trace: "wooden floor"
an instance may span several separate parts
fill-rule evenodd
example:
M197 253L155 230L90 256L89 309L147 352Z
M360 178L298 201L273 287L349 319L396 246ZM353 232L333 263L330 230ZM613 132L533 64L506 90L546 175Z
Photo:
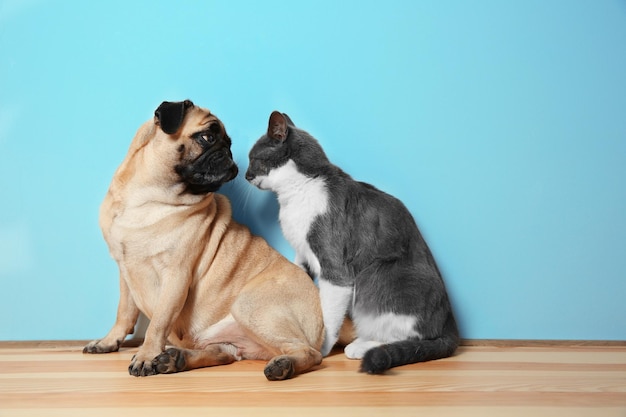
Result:
M626 416L626 347L623 343L611 346L558 346L554 347L504 346L462 346L454 358L397 368L383 376L371 376L357 372L358 362L347 360L340 351L328 357L318 369L284 382L268 382L262 372L265 363L249 361L173 375L163 375L141 378L129 376L127 366L136 348L123 348L121 352L103 355L83 355L83 342L29 343L0 342L0 416L169 416L283 416L302 417L359 416L364 415L380 417L395 416L529 416L533 417Z

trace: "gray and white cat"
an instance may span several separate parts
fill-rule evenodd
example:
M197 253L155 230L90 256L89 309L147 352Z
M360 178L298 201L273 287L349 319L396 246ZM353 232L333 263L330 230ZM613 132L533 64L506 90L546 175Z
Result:
M296 252L295 262L309 272L312 277L318 277L326 335L322 353L326 357L338 339L339 331L346 316L353 320L357 338L343 350L348 358L362 359L361 371L376 374L396 366L448 357L454 353L459 343L458 330L442 278L431 253L410 213L402 202L368 184L356 181L338 167L332 164L315 138L295 126L286 114L274 112L270 116L268 130L251 149L246 179L259 188L276 192L280 206L279 219L284 235Z

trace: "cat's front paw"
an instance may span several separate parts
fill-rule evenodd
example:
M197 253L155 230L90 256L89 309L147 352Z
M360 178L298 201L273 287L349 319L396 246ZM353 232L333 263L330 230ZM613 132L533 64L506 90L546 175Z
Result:
M335 344L337 340L337 336L333 339L329 339L327 336L324 340L321 350L322 357L326 357L331 351Z
M373 348L381 345L381 343L376 341L365 341L358 338L344 348L344 353L348 359L362 359L367 351Z

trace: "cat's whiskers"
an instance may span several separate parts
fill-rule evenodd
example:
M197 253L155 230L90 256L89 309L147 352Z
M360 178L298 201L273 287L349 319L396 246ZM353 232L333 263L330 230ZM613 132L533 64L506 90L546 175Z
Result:
M242 206L244 210L247 210L250 199L250 197L253 191L253 186L246 181L246 185L244 189Z

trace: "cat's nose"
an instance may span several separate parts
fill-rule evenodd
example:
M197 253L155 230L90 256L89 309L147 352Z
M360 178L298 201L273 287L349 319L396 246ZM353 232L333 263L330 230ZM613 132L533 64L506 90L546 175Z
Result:
M247 181L252 181L255 177L256 176L249 171L251 170L247 170L245 176L245 177Z

